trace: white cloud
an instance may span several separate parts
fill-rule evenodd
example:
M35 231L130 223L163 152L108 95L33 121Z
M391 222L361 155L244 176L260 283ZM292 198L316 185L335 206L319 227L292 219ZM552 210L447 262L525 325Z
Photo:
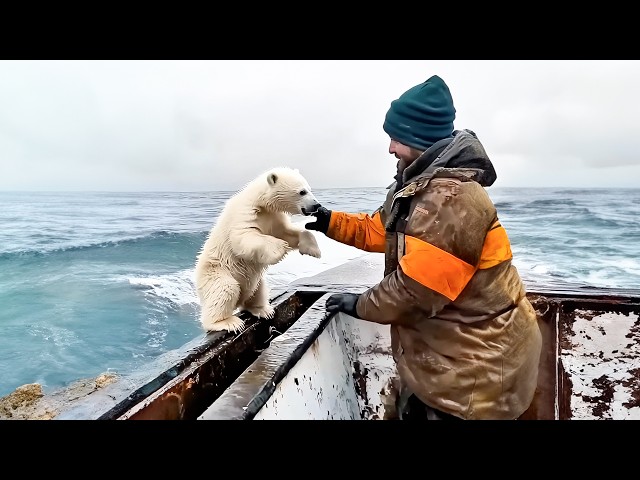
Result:
M640 61L234 61L0 61L0 190L233 190L272 165L286 165L298 167L315 187L387 186L394 174L395 158L387 153L388 139L381 126L390 102L410 87L437 73L450 86L457 111L455 127L474 129L497 167L499 186L635 186L640 167L635 139L640 138L640 123L636 119L639 102Z

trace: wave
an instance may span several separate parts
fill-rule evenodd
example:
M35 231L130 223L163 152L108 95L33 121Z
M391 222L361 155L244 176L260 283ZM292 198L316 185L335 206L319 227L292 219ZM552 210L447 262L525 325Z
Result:
M557 199L537 199L526 203L526 208L536 207L543 206L558 206L562 207L571 206L577 205L576 201L568 198L561 198Z
M198 305L198 300L194 282L194 269L186 269L171 274L152 276L127 276L126 279L134 288L144 291L150 298L152 302L156 302L166 306L175 306L180 307L192 305Z
M165 230L159 230L148 233L139 235L124 235L122 238L97 242L89 242L85 244L51 246L47 248L46 246L36 249L26 249L22 250L18 248L0 253L0 260L6 260L18 257L22 258L27 257L44 257L60 253L79 252L83 252L96 249L104 249L112 247L119 247L138 244L150 240L183 239L188 238L205 239L207 232L178 233ZM32 238L41 238L46 240L46 236L34 234Z
M531 211L529 204L521 210L514 208L510 211L503 210L499 216L505 224L516 222L523 224L528 222L543 232L549 226L549 234L556 235L561 232L565 235L570 235L572 231L576 233L581 232L591 238L599 238L604 228L621 234L630 228L638 228L639 224L635 218L636 214L631 212L617 211L606 211L602 209L592 209L585 207L578 207L568 210L562 207L556 208L550 208L551 204L547 204L543 215L538 209ZM564 226L569 227L558 231L557 226Z

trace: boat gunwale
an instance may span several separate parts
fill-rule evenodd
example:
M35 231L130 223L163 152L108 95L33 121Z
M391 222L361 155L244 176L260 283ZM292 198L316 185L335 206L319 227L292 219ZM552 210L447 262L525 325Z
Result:
M283 335L289 336L294 333L294 327L300 330L308 330L304 336L290 351L284 360L276 367L271 369L271 374L261 385L254 387L251 399L237 414L226 418L238 420L252 420L263 407L275 391L280 381L286 377L291 370L308 350L325 329L329 322L334 318L335 314L326 314L319 320L309 318L309 311L313 309L314 305L324 303L331 293L326 293L313 303L292 325ZM270 351L288 349L279 342L273 342L262 352L261 356ZM215 402L224 401L224 392ZM229 388L242 378L245 370L234 382ZM247 369L248 371L254 363L259 361L258 357ZM208 416L206 411L198 419ZM301 293L297 290L293 295ZM303 323L299 323L302 319Z
M565 393L566 389L562 384L563 378L558 355L558 320L569 311L581 308L594 308L604 311L640 311L640 296L630 296L619 292L615 294L598 296L584 292L567 292L552 294L530 291L526 296L533 302L540 299L554 310L548 315L539 315L539 322L549 322L551 350L554 354L550 363L555 365L550 373L553 377L553 384L550 388L554 394L550 400L542 398L550 393L541 393L542 404L535 407L539 413L546 410L554 414L548 413L558 419L561 392ZM224 417L225 419L252 420L264 406L276 389L279 383L297 363L321 334L336 314L325 316L298 344L289 355L273 371L273 375L264 381L261 387L254 389L254 394L242 409L233 414ZM314 304L327 298L332 292L326 292ZM222 405L219 410L234 408L228 405ZM207 412L198 419L207 419ZM545 406L544 401L554 404ZM236 381L242 380L242 373ZM217 401L224 397L224 392ZM294 327L300 318L291 326ZM208 416L215 417L215 413ZM228 388L234 388L233 384Z

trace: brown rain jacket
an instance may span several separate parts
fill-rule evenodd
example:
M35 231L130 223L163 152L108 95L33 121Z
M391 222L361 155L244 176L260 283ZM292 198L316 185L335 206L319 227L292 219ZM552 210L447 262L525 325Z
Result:
M384 279L360 295L356 307L358 316L365 320L390 325L393 354L403 386L429 406L465 419L516 419L530 406L536 389L541 345L541 336L535 312L525 295L525 288L515 267L507 234L498 219L496 209L484 188L496 180L494 168L480 142L471 130L454 131L453 137L439 141L403 171L399 171L382 207L372 214L332 212L327 237L366 251L386 253Z

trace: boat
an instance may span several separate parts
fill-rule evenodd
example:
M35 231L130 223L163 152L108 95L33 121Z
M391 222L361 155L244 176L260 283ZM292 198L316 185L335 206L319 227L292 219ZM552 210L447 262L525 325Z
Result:
M384 259L381 254L368 253L314 276L296 280L284 288L273 292L272 301L276 311L273 320L260 320L243 311L246 328L242 333L218 332L205 334L139 372L116 381L68 405L53 419L140 420L210 420L311 419L397 420L394 397L398 385L390 349L389 327L356 319L342 312L329 316L324 308L326 297L337 292L360 293L381 280ZM543 285L527 284L527 295L536 311L543 338L538 384L533 402L520 420L623 419L640 419L640 290L606 289L559 283Z

